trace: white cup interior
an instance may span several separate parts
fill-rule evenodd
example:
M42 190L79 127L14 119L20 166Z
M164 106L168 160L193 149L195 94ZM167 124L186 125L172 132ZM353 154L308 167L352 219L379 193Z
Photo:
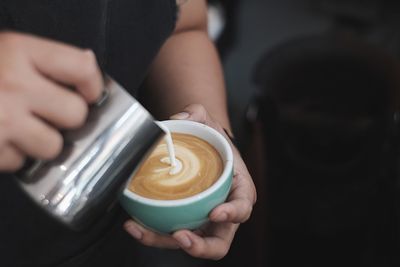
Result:
M190 134L200 138L208 142L219 152L224 164L224 168L220 177L212 186L196 195L186 198L174 200L157 200L144 197L134 193L126 187L124 190L124 195L136 201L155 206L174 206L185 205L199 200L209 195L220 187L231 174L233 167L233 155L232 150L227 140L218 132L212 128L203 124L195 122L182 120L169 120L161 122L164 125L172 132ZM129 184L134 175L134 173L129 180L128 183Z

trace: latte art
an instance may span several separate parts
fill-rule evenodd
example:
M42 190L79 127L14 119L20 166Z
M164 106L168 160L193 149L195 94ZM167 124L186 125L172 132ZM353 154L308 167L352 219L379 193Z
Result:
M147 198L168 200L185 198L194 195L203 191L210 187L218 179L222 172L223 164L220 156L216 149L205 141L192 135L176 133L172 133L176 159L175 166L171 166L168 154L167 144L163 141L158 145L134 176L129 186L129 190Z
M164 158L162 158L161 161L162 162L167 164L170 165L170 169L169 173L170 175L174 175L178 173L182 170L182 162L179 160L175 159L175 165L172 165L171 162L170 158L166 157ZM159 170L157 171L163 171L161 170L163 169Z

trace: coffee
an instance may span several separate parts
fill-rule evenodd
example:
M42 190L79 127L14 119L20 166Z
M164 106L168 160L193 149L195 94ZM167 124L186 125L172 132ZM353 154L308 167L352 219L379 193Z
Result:
M139 169L132 179L128 187L130 191L142 196L153 199L168 200L180 199L192 196L205 190L215 183L222 174L223 166L222 160L217 150L207 142L193 135L177 133L172 133L172 137L174 145L177 165L174 167L170 165L169 156L166 141L161 141Z

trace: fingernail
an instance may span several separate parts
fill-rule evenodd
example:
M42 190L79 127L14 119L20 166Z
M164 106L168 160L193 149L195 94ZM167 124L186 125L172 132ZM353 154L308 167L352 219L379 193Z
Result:
M217 217L216 215L215 221L219 222L223 222L227 220L228 218L228 217L227 213L224 212L220 213Z
M186 119L188 118L190 114L186 112L180 112L182 113L178 113L172 116L171 115L171 119L175 119L179 120Z
M190 239L189 239L187 235L179 235L181 236L177 236L176 238L182 247L186 248L190 248L190 247L192 243Z
M126 230L135 238L139 240L142 238L143 234L138 227L135 226L131 224L127 224L126 226Z

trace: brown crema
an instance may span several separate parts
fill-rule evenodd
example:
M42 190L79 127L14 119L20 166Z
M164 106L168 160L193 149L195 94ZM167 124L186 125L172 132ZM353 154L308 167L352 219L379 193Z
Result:
M175 174L171 174L172 167L170 166L167 146L165 140L161 141L135 174L128 187L130 191L142 196L153 199L164 200L172 200L186 198L197 194L205 190L215 183L222 173L223 167L223 162L217 150L207 142L193 135L177 133L172 133L172 137L175 150L176 158L182 166L181 170Z

